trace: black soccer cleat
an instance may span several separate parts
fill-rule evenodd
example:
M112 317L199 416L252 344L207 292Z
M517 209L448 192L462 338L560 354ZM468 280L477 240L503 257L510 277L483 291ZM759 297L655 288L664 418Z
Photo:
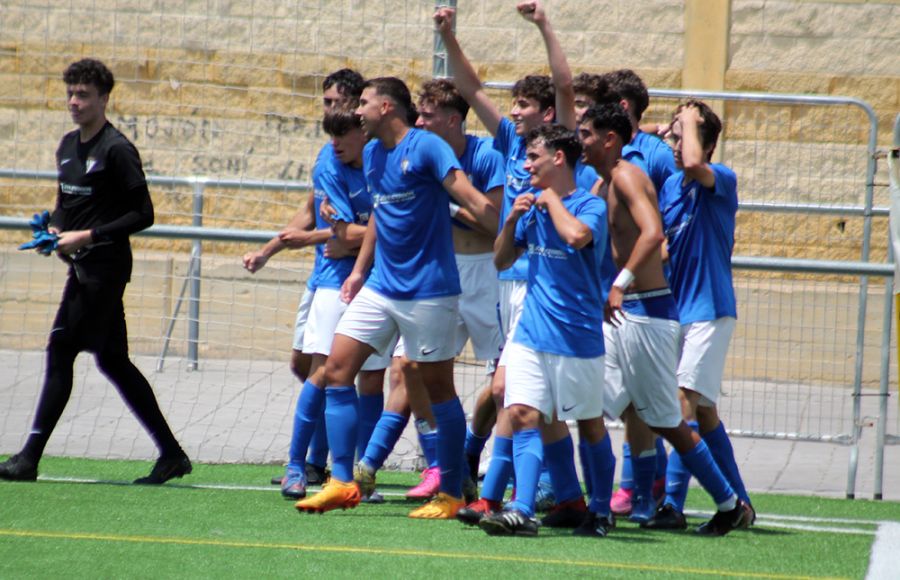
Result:
M192 472L192 465L189 459L186 455L182 454L171 458L161 457L158 459L149 475L135 480L134 484L153 485L160 485L174 478L180 478Z
M12 481L35 481L37 478L37 464L25 458L20 453L12 456L0 464L0 479Z
M727 511L717 511L711 520L702 524L696 529L696 533L700 535L713 536L723 536L727 534L732 530L746 526L745 519L750 516L746 508L746 503L739 499L734 509Z
M521 536L532 537L537 535L539 524L535 518L529 517L519 510L512 510L505 510L482 518L478 523L479 527L489 535L498 536Z
M330 475L329 471L326 467L314 465L314 464L307 462L305 470L307 485L323 485L327 482Z
M541 522L543 526L557 528L569 528L573 529L579 527L588 511L583 497L579 497L573 500L566 501L555 506L545 515Z
M648 521L641 523L640 527L644 529L659 530L683 530L687 528L687 524L684 514L676 509L671 504L663 504Z
M593 512L588 512L579 526L573 530L573 535L585 537L606 537L609 533L611 529L615 527L615 521L613 515L600 516Z

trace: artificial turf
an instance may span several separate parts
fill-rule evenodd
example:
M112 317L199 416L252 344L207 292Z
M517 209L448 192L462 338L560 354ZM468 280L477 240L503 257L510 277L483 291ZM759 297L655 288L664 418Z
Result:
M900 521L899 503L756 494L753 501L760 516L757 526L722 538L698 537L689 532L648 532L622 519L608 538L573 538L568 530L541 529L538 538L497 538L456 522L410 520L407 515L414 505L397 496L417 480L412 473L380 473L378 489L389 494L387 503L320 515L299 514L267 481L281 469L276 466L236 465L196 465L193 474L161 487L129 485L130 481L149 471L150 463L47 458L41 463L41 479L36 483L0 482L0 579L64 576L68 578L253 577L385 578L408 577L522 577L686 578L709 577L756 578L864 578L877 521ZM711 504L701 491L691 490L688 509L712 510ZM691 529L703 519L689 518ZM798 529L784 526L810 526L817 530ZM779 516L813 518L801 521Z

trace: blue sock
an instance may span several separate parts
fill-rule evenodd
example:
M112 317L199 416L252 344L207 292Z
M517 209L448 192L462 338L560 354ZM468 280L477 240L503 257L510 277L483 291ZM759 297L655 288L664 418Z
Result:
M632 462L634 474L634 501L639 501L642 499L646 501L651 501L651 492L657 464L656 452L655 448L644 452L640 456L636 457L632 454Z
M716 463L731 486L740 499L750 504L750 500L735 459L733 447L722 422L720 421L718 427L702 436L708 447Z
M377 423L380 419L384 405L384 396L382 392L374 395L359 395L359 421L358 436L356 448L357 454L357 458L361 459L364 455L369 441Z
M384 411L374 429L367 445L362 461L376 471L381 468L402 434L409 420L408 416L388 411Z
M454 398L443 403L431 404L437 425L437 447L438 463L441 469L440 491L456 498L462 497L462 483L464 459L463 451L465 440L466 420L464 411L458 398Z
M591 497L593 488L593 482L590 476L590 456L591 452L589 443L585 440L579 439L578 452L579 450L579 459L581 467L587 495Z
M565 438L545 446L544 452L557 503L583 498L583 492L577 476L574 460L574 447L572 437L568 434Z
M324 405L323 403L319 418L317 422L314 434L309 446L307 457L307 463L323 468L327 465L329 450L324 414Z
M691 476L691 473L683 463L681 455L673 448L669 458L666 473L666 493L665 504L670 505L680 512L683 512ZM697 424L694 420L687 423L693 430L697 430Z
M733 490L716 464L705 442L701 440L690 452L681 455L682 462L701 485L712 497L717 506L721 510L733 509L735 495Z
M540 431L536 429L527 429L513 434L513 453L517 484L516 493L516 499L509 505L514 509L518 509L530 517L534 517L535 509L535 499L543 458L544 449L542 444Z
M502 501L506 488L514 469L513 462L513 438L496 436L490 463L481 488L481 498L493 501Z
M630 444L625 441L622 448L622 464L620 482L620 488L626 490L633 490L634 486L633 475L633 468Z
M662 478L665 478L667 469L668 457L664 441L662 437L656 437L656 452L657 450L656 459L657 459L655 475L654 476L654 480L658 480Z
M305 380L296 404L294 421L289 451L289 459L288 468L302 472L305 470L305 455L324 409L325 401L325 390Z
M593 445L584 442L587 453L586 459L589 463L589 470L584 479L591 481L591 496L589 510L601 516L610 515L610 504L614 479L616 459L613 453L610 438L608 433L604 439Z
M357 438L359 414L357 393L354 386L330 387L326 389L326 427L332 455L332 475L337 481L346 482L353 482L353 468Z
M439 466L438 457L438 431L430 426L426 420L416 420L416 426L420 445L428 468L433 468Z
M471 456L480 456L490 436L490 435L483 437L477 435L472 432L471 428L467 428L466 432L465 447L465 454Z

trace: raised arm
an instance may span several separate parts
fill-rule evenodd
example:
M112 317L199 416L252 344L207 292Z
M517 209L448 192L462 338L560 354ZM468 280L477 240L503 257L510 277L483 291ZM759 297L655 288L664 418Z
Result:
M446 48L448 60L454 73L454 82L460 93L474 111L484 126L492 135L496 135L502 118L501 112L488 97L480 80L474 68L463 52L453 31L453 20L455 16L455 9L443 7L435 11L434 18L436 27Z
M552 79L555 90L555 100L556 122L571 130L576 129L575 112L575 97L572 73L562 48L540 1L534 0L526 2L521 2L517 5L517 9L524 19L535 24L538 28L542 36L548 56Z
M708 154L702 143L698 128L702 120L699 110L693 106L685 106L678 115L677 120L681 125L681 149L682 161L686 178L699 181L704 187L711 188L715 187L715 175L707 159Z

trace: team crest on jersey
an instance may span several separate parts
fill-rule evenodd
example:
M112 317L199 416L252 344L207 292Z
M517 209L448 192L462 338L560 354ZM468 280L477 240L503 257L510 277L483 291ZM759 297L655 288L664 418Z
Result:
M401 170L404 175L407 174L410 166L410 161L407 159L403 159L401 162Z
M93 168L96 164L97 162L96 158L88 157L86 161L85 168L85 173L89 173Z

